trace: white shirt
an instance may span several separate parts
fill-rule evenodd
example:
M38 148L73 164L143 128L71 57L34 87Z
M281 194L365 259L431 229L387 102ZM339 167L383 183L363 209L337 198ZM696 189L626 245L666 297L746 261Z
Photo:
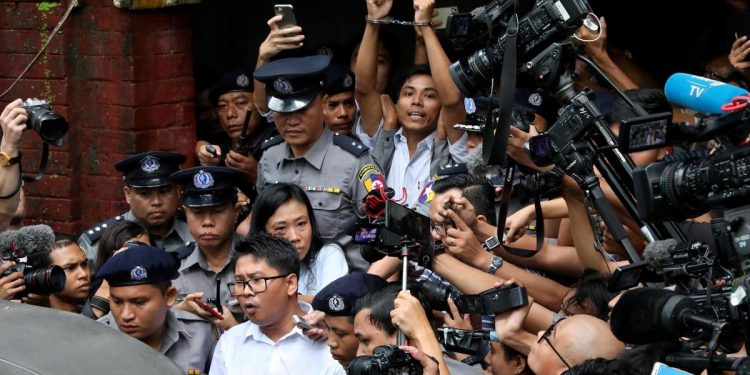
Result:
M339 363L332 358L327 343L323 341L314 341L305 336L299 328L295 326L291 331L275 342L261 332L258 326L248 321L232 328L222 335L217 344L213 357L209 374L214 375L297 375L301 374L320 375L346 375L345 371ZM299 300L300 307L307 312L312 311L312 306Z
M436 132L433 132L428 136L418 143L415 154L410 159L407 140L403 133L403 128L399 128L394 135L394 143L395 149L386 181L387 185L395 190L395 198L399 200L402 196L402 188L406 188L406 206L414 207L423 188L431 180L430 169ZM466 133L454 144L449 144L450 153L456 163L466 162L467 155L466 141L468 137Z
M303 295L309 295L313 296L324 287L333 281L349 273L348 265L343 251L340 246L334 243L326 243L320 250L310 268L303 264L301 268L299 280L299 293Z

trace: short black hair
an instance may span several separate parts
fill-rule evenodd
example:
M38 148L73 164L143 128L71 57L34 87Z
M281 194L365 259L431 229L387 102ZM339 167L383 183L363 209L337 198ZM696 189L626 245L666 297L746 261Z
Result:
M419 75L423 75L432 76L431 71L429 65L425 64L419 65L414 65L404 69L399 72L395 77L393 82L391 86L390 95L394 103L397 102L400 95L400 91L402 87L411 77Z
M463 196L473 205L476 212L485 216L489 224L496 225L495 201L494 203L495 194L494 187L489 179L468 174L457 174L448 176L438 180L432 185L432 191L436 194L440 194L452 189L456 188L462 191Z
M253 216L249 233L252 234L266 232L266 226L272 215L273 216L279 207L287 203L295 201L303 204L306 208L312 230L312 237L309 250L305 257L302 261L308 265L312 263L324 243L320 234L312 206L309 199L304 191L297 184L283 183L276 183L265 188L258 196L253 206Z
M672 108L667 99L663 91L658 89L633 89L623 92L627 97L635 103L640 105L649 114L654 114L666 112L672 113ZM614 101L609 116L609 122L613 123L628 119L633 118L638 116L625 100L618 96Z
M391 320L390 312L394 309L394 302L398 295L401 289L400 283L395 282L387 285L383 288L371 291L359 298L355 303L352 316L356 316L361 311L365 309L370 309L369 321L377 328L385 332L389 335L395 335L397 331Z
M273 268L281 274L295 274L299 277L300 269L300 262L298 254L296 250L287 240L274 237L265 233L256 233L251 235L239 242L235 248L235 260L244 256L251 256L259 261L264 260Z
M96 270L100 269L103 265L113 254L117 250L124 246L126 241L144 234L148 233L146 228L140 223L132 221L123 221L112 225L105 230L100 239L97 247Z
M610 276L601 273L592 269L586 269L583 276L575 286L574 291L567 303L576 303L586 308L586 302L590 302L590 306L593 310L587 313L602 320L607 321L609 317L608 303L616 296L616 293L610 292L608 286Z

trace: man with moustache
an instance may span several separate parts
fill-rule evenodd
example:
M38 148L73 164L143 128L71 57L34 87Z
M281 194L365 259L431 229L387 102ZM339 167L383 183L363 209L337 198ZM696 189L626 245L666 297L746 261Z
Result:
M126 220L139 222L147 228L153 245L164 248L168 251L173 251L181 247L192 239L185 221L178 215L179 200L177 188L168 176L179 169L179 165L185 162L185 157L178 153L159 151L152 151L127 157L115 164L115 169L123 173L125 184L123 190L126 200L130 207L129 211L98 224L84 232L79 239L79 245L85 251L88 258L95 261L99 240L106 229L115 223Z
M384 186L384 179L379 168L370 156L366 147L350 137L331 132L324 124L324 93L325 71L329 67L330 57L317 55L299 58L286 58L267 63L257 69L254 74L256 80L265 84L267 104L280 135L265 142L267 149L259 164L257 187L260 192L267 184L279 182L295 183L304 189L311 203L323 240L336 242L344 248L350 270L364 271L370 266L362 257L358 247L351 244L351 234L358 219L366 217L361 201L369 191Z
M191 313L171 308L175 303L177 291L170 281L177 277L178 264L173 254L165 252L159 248L141 245L128 248L110 258L98 272L98 276L107 281L110 287L111 312L98 320L101 322L147 344L173 361L188 374L201 374L208 373L211 357L216 341L211 324Z
M285 240L261 233L252 235L237 245L236 250L235 279L226 286L237 298L249 321L239 325L223 334L216 347L211 365L211 375L238 374L345 374L344 369L332 357L326 344L308 338L292 321L292 315L303 316L312 311L312 306L297 299L300 260L295 248Z
M356 103L354 97L355 78L353 73L345 67L338 65L330 65L326 71L325 76L324 99L323 97L325 122L328 128L335 133L350 135L359 140L353 129L355 122L358 118L358 112Z
M238 196L238 187L248 176L238 169L214 166L204 166L182 170L171 175L175 183L182 186L182 199L189 229L195 240L177 251L180 260L179 275L174 284L179 293L187 295L177 307L211 320L226 330L237 324L229 309L234 299L224 286L234 279L232 257L234 245L239 239L234 230L239 211L237 206ZM194 302L194 298L215 298L217 302L217 310L223 314L223 319L218 319Z

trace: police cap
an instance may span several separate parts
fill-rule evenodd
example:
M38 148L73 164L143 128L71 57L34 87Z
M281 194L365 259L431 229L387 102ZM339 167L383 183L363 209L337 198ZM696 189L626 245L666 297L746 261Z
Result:
M229 92L253 92L252 74L250 72L242 70L244 71L237 71L225 73L219 80L210 90L209 95L209 99L212 105L217 106L220 96Z
M325 93L329 95L334 95L346 92L353 92L355 88L355 75L348 69L340 65L330 65L326 71L325 80Z
M129 247L121 252L114 255L106 261L97 274L98 277L107 281L109 285L113 287L146 284L167 284L179 276L179 265L174 255L160 248L144 245Z
M171 175L171 178L178 184L183 185L183 193L182 197L183 203L186 207L204 207L221 205L236 201L238 186L246 180L247 176L244 172L233 168L216 166L200 166L181 170Z
M185 156L173 152L157 151L152 151L127 157L114 165L117 170L123 173L125 182L129 186L137 188L150 188L166 186L173 183L169 176L174 172L179 170L179 165L186 161Z
M267 101L268 108L272 111L286 113L298 111L308 106L315 98L318 93L324 86L325 72L330 63L330 56L317 55L304 57L279 59L266 64L257 69L254 73L254 78L266 85Z
M357 272L346 275L335 280L318 292L313 299L312 306L317 310L322 311L326 314L332 316L352 316L353 308L356 301L362 296L371 291L380 289L387 285L387 281L381 277L366 273Z

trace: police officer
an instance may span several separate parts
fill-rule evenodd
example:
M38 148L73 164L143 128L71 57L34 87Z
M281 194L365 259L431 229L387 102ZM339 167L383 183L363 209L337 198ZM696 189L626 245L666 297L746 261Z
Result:
M187 312L169 308L175 303L177 291L170 281L178 276L178 264L173 254L151 246L134 246L116 254L106 262L97 275L107 281L110 286L111 312L98 320L143 342L165 355L190 374L207 373L210 365L216 338L215 330L210 323L195 315Z
M381 277L366 273L357 272L346 275L335 280L319 291L311 302L314 309L325 313L325 322L328 327L328 336L327 341L332 355L345 369L350 363L356 356L359 342L354 333L354 320L353 309L357 299L371 291L383 288L387 285L387 281Z
M268 148L259 164L258 189L262 189L264 185L279 182L295 183L306 190L324 239L337 241L346 251L350 270L366 270L369 265L360 255L358 247L351 245L351 234L357 219L366 217L361 201L369 191L384 186L384 180L379 166L374 162L365 146L349 137L333 133L324 126L323 97L324 74L331 58L327 56L310 56L308 57L280 59L261 66L254 73L256 80L265 83L268 108L273 111L272 115L280 136L266 141Z
M241 238L233 233L239 210L236 206L238 186L247 177L245 173L233 168L204 166L186 169L175 173L171 176L174 182L183 186L182 199L190 231L195 240L177 251L181 260L179 271L180 276L175 282L176 289L182 294L187 294L183 302L177 307L197 314L207 319L213 320L223 328L229 328L237 323L230 312L229 307L234 300L225 285L234 280L234 266L232 259L234 245ZM221 320L192 301L196 297L217 299L217 310L224 315Z
M169 175L179 169L179 165L185 162L185 156L173 152L153 151L127 157L115 164L115 168L123 173L125 184L123 191L127 202L130 206L130 211L97 224L84 232L79 239L79 246L85 250L89 259L95 260L97 252L98 242L104 231L113 224L120 221L135 221L141 223L147 228L152 244L170 251L176 250L192 239L185 220L177 215L179 204L178 192Z
M359 134L355 134L354 125L359 117L357 107L354 96L355 82L354 74L348 69L339 65L331 65L326 69L324 91L325 95L323 99L324 103L324 116L327 127L335 133L350 135L360 141ZM369 136L363 139L370 140Z

